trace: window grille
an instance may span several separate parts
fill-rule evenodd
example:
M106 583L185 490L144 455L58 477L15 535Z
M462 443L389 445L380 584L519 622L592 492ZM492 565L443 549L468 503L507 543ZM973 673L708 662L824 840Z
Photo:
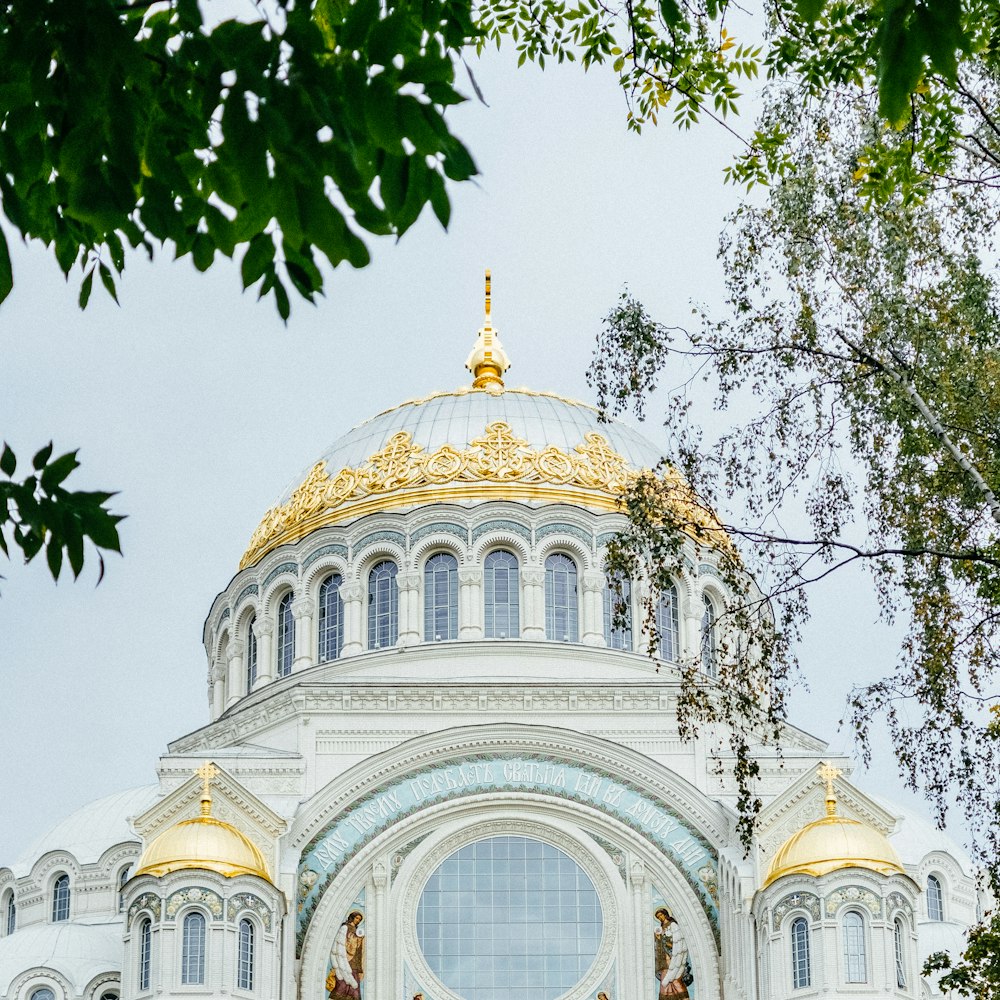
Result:
M151 926L151 921L146 917L141 923L139 937L138 988L141 992L150 989L151 967L151 945L152 941Z
M246 688L247 694L251 692L257 680L258 658L257 638L254 630L256 623L256 617L254 614L247 623L247 638L245 655L246 659L245 665L246 669Z
M679 634L679 605L677 587L672 584L662 592L657 607L656 626L659 637L659 655L661 659L675 663L680 657Z
M130 877L132 869L131 865L125 867L120 871L118 881L118 911L121 912L124 910L124 887Z
M292 603L295 595L290 590L281 600L278 607L277 636L277 677L285 677L291 673L294 656L294 617L292 611Z
M792 972L793 988L797 989L809 987L811 983L810 948L809 927L805 918L799 917L794 920L791 929L792 959Z
M202 985L205 981L205 946L206 924L204 916L198 912L192 912L185 917L183 922L181 984L186 985Z
M237 977L237 987L243 990L252 991L254 987L254 964L255 930L252 922L244 917L239 924L239 943Z
M605 581L604 596L604 636L607 647L629 651L633 650L632 625L632 605L631 582L626 576L608 574Z
M318 642L320 663L336 659L341 655L344 641L344 604L340 591L342 584L341 574L334 574L324 579L319 592Z
M849 911L844 915L843 926L845 966L845 977L847 983L867 983L867 964L864 921L860 914L854 911Z
M6 901L5 914L5 933L8 935L13 934L16 929L16 905L13 891L7 895Z
M424 569L424 637L426 642L453 640L458 638L458 566L456 558L449 553L437 553L427 560Z
M944 921L943 895L941 883L937 876L932 874L927 877L927 907L929 920L934 921Z
M54 922L68 921L70 912L70 882L68 874L62 873L56 879L53 885L52 918Z
M703 613L701 625L701 661L704 672L711 678L716 678L718 671L718 656L717 617L715 605L711 598L705 595Z
M517 558L509 551L497 550L488 554L484 562L484 627L485 637L495 639L518 638L520 634L519 615L519 571Z
M368 582L368 645L371 650L395 646L398 639L398 605L397 566L392 562L387 560L377 564L370 572Z
M894 946L897 986L901 989L905 989L906 985L905 963L904 961L903 926L901 921L897 919L894 926Z
M553 641L578 642L578 602L577 567L573 560L565 554L555 553L545 559L545 608L546 638Z

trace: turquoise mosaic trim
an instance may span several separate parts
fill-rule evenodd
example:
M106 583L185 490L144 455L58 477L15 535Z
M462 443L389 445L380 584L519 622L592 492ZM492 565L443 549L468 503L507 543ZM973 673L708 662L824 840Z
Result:
M225 608L220 616L219 621L220 624L228 619L229 619L231 613L229 607Z
M405 535L401 532L387 529L369 533L359 540L354 546L355 553L359 553L368 546L380 541L387 541L394 542L405 550L406 544L406 540Z
M276 578L283 573L290 572L297 575L298 571L298 567L296 563L292 562L286 562L280 564L272 570L265 578L262 584L262 588L266 590L269 584Z
M698 566L698 576L706 575L721 579L719 571L713 565L706 563L700 563Z
M574 525L563 523L551 523L540 526L536 530L536 541L549 535L556 533L578 538L590 549L593 547L594 542L592 534Z
M257 595L259 591L257 583L251 583L242 589L236 599L235 606L238 607L245 598L251 595Z
M599 548L605 546L620 533L618 532L605 532L598 535L596 539L596 543Z
M345 544L332 543L320 547L308 555L302 562L302 569L305 570L316 561L326 555L335 555L340 556L346 559L348 555L348 550Z
M381 784L332 821L305 846L299 864L300 897L296 925L296 952L299 956L310 921L323 896L345 864L367 844L391 826L433 804L494 791L532 791L585 804L622 822L667 856L690 885L708 917L717 941L719 936L717 895L708 888L718 884L718 854L708 841L694 829L667 803L617 774L553 755L500 754L456 759Z
M453 522L437 522L422 526L411 533L410 538L411 546L429 535L438 534L449 534L468 544L468 530L463 526Z
M227 899L227 919L232 923L241 912L251 911L260 919L266 931L270 933L272 925L272 912L265 902L252 893L241 893Z
M506 519L495 519L483 523L474 528L472 534L472 542L474 543L487 534L500 531L506 531L514 533L522 537L530 544L532 539L530 529L521 523Z

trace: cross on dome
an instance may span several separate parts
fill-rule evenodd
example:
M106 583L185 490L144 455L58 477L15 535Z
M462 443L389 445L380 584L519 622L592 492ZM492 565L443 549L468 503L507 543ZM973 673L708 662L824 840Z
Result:
M485 273L485 315L484 324L478 332L477 340L466 362L466 368L475 375L473 387L479 389L485 388L493 392L502 392L504 386L503 375L510 366L510 362L501 343L498 335L492 326L491 315L491 272L487 269Z
M202 788L201 803L202 815L209 815L212 801L210 787L211 782L216 778L221 771L210 761L205 761L202 766L196 769L194 773L201 778L203 786Z
M834 786L835 780L843 774L842 770L825 763L819 767L818 771L819 777L826 783L826 809L829 816L835 815L837 801Z

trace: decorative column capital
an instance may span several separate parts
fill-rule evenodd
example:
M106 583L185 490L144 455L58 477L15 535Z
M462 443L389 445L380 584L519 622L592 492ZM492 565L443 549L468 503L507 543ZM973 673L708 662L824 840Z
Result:
M363 591L362 584L357 581L342 584L339 590L340 596L345 602L360 601L362 597Z
M416 571L398 572L396 578L397 586L400 591L410 591L419 588L421 574Z
M604 573L598 570L587 570L582 575L581 583L584 591L591 593L602 593L605 587L605 577Z
M311 617L315 612L315 603L311 598L303 596L294 599L291 606L293 617L297 621L305 617Z
M253 630L255 635L258 639L267 638L273 634L274 628L274 621L270 616L262 615L256 618L253 625Z
M477 566L465 566L459 568L458 573L459 583L463 585L472 585L481 584L483 579L483 571L481 567Z
M540 586L544 585L545 577L545 568L534 566L523 567L521 574L521 578L525 585L532 586Z
M227 657L230 662L241 659L245 650L245 645L243 641L237 639L230 642L228 646Z

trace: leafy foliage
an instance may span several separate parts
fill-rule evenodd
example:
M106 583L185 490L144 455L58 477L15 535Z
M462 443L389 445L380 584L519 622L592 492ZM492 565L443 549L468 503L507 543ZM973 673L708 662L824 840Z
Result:
M113 494L98 492L68 491L63 484L79 464L76 451L53 458L53 446L50 442L33 456L30 473L21 481L15 479L18 463L15 453L5 444L0 455L0 547L8 558L12 545L21 551L26 562L43 551L51 574L57 581L66 558L75 579L83 569L86 539L98 550L121 552L117 525L123 518L110 512L107 505ZM104 570L103 556L99 555L100 579Z
M476 36L468 2L445 0L283 2L249 23L231 20L209 27L196 0L168 3L117 3L107 0L6 0L0 7L0 192L7 220L25 237L44 241L67 276L78 263L84 270L79 303L87 305L95 274L112 297L128 244L152 254L156 241L169 241L201 270L209 269L218 253L230 258L240 252L244 287L258 285L259 295L272 294L282 318L289 317L289 286L309 301L324 287L319 262L365 266L370 256L360 233L402 235L429 202L444 226L450 217L445 177L463 181L475 173L475 163L444 123L444 109L462 99L454 88L453 54ZM9 253L0 233L0 300L12 287Z
M614 412L643 397L658 371L681 360L714 386L720 410L737 401L755 413L707 445L688 424L687 384L675 391L665 411L680 469L707 507L741 512L725 522L774 612L777 634L790 640L772 649L775 635L756 626L739 602L726 612L765 665L783 679L794 670L790 639L807 614L805 596L811 584L859 560L871 570L886 619L901 617L909 624L895 673L852 692L847 712L867 754L874 726L886 723L902 773L913 788L922 788L941 816L957 796L995 879L1000 876L1000 790L993 779L1000 767L1000 733L983 708L997 703L1000 571L1000 301L991 236L1000 212L992 187L971 184L929 191L919 200L900 190L873 200L858 173L859 159L875 140L892 153L909 142L905 133L884 134L873 95L835 92L806 110L793 90L777 94L766 113L787 136L792 169L761 207L743 205L731 220L722 244L729 308L722 319L704 315L701 328L690 333L636 318L638 306L627 297L606 321L591 373L604 407ZM636 521L623 540L636 552L656 552L671 525L653 512ZM727 683L747 690L746 676L760 665L747 654L737 657ZM972 149L961 162L971 170L980 153ZM982 141L992 155L997 136Z
M966 950L959 961L954 963L946 952L935 953L928 958L923 970L925 976L943 972L938 983L938 989L944 993L952 991L963 997L970 997L976 1000L993 1000L1000 992L1000 913L995 912L969 932Z

